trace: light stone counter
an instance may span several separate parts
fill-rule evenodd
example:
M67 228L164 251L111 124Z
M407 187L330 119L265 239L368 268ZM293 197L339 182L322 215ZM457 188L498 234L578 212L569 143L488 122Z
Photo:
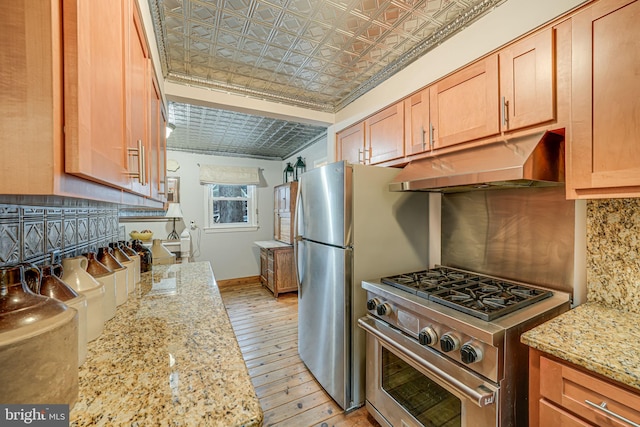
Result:
M598 303L587 303L565 313L541 325L526 332L520 338L524 344L632 387L640 390L640 315L613 308L608 308Z
M78 400L70 414L71 426L106 425L147 426L151 425L192 426L258 426L262 424L263 415L209 263L197 263L155 266L152 273L143 273L141 285L125 304L118 307L116 317L106 323L103 334L88 345L88 356L79 373L80 388Z

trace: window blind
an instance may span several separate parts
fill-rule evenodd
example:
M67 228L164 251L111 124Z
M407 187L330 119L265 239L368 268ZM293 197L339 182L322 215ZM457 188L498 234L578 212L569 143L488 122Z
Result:
M260 185L259 168L255 167L221 166L215 165L200 165L200 184L215 184L238 185Z

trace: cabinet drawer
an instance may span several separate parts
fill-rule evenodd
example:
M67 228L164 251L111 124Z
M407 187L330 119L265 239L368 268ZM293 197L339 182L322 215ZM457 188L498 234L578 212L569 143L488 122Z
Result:
M640 394L633 393L619 386L586 373L574 368L549 359L545 357L540 357L540 392L541 396L565 408L569 411L599 426L605 426L628 427L630 425L608 414L604 410L595 407L587 402L597 405L606 404L606 409L635 423L640 423Z
M591 427L591 425L585 422L547 401L541 398L539 405L539 425L542 426L567 427Z

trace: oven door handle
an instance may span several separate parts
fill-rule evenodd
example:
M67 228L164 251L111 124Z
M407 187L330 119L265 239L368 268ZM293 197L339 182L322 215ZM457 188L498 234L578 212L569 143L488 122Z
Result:
M358 322L361 328L373 335L387 346L415 361L421 366L432 373L443 382L449 384L468 399L481 407L488 406L494 404L496 400L496 391L482 384L475 388L470 387L426 360L405 346L401 345L394 340L389 338L387 334L380 327L388 328L388 327L372 317L367 316L359 319ZM405 340L410 341L401 331L397 331L390 328L393 332L397 332L399 341Z

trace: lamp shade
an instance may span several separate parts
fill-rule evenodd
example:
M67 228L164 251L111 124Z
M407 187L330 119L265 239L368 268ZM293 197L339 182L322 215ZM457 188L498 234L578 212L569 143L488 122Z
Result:
M169 206L166 213L165 217L170 218L183 218L183 214L181 210L180 205L179 203L169 203Z

